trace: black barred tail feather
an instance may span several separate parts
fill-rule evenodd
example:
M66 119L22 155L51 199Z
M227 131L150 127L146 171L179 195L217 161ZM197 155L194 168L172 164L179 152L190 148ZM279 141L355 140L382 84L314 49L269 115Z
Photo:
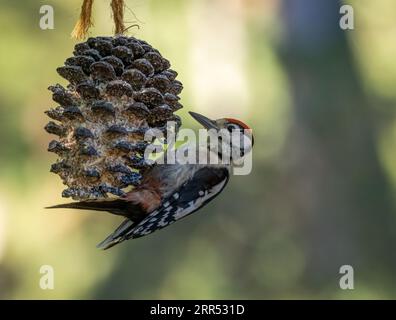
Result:
M130 202L120 199L115 200L101 200L83 201L56 205L45 208L48 209L57 209L61 208L85 210L103 211L122 216L127 217L119 227L105 239L97 245L97 248L105 250L110 248L126 239L123 236L132 229L136 223L134 220L138 221L142 220L143 216L140 206L134 204Z
M105 239L96 246L97 248L105 250L110 248L123 241L127 239L126 238L125 235L137 224L129 219L125 219L121 225L112 233Z
M125 200L119 199L113 200L100 200L82 201L71 203L61 204L53 206L48 207L45 209L54 209L65 208L86 210L103 211L109 212L116 215L120 215L134 220L138 219L139 220L142 218L143 214L141 207L130 202Z

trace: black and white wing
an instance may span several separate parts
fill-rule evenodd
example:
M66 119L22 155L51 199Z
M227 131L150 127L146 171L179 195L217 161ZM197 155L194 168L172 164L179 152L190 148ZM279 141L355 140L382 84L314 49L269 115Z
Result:
M163 201L160 207L149 214L148 216L138 223L134 223L127 219L123 223L114 233L97 246L100 248L106 249L118 243L128 239L138 238L149 234L155 231L163 228L187 216L201 208L217 196L223 189L226 185L229 179L229 172L227 168L221 167L204 167L196 171L191 179L186 182L176 191L165 199Z

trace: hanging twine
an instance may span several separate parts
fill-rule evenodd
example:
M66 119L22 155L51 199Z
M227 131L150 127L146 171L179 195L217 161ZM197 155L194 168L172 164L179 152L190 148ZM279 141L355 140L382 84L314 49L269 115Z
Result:
M93 0L83 0L80 16L71 34L72 37L81 40L86 37L90 27L93 26L92 19L92 12ZM111 0L111 6L115 27L115 33L116 35L124 33L126 29L124 23L124 0Z
M115 33L116 35L121 34L123 34L125 30L124 19L124 1L122 0L112 0L111 5L115 27Z

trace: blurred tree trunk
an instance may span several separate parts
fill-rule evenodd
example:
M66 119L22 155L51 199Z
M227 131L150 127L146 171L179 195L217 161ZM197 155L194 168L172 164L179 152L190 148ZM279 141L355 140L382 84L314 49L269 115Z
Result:
M350 264L355 268L356 288L361 284L382 288L396 278L395 240L395 220L388 182L379 162L376 147L376 116L368 103L360 84L346 35L353 37L353 31L342 31L339 26L339 9L341 5L338 1L318 0L283 1L282 11L285 30L285 41L280 51L290 82L294 112L294 123L284 155L284 174L281 188L286 191L285 197L292 207L298 221L298 234L303 236L302 242L308 253L306 275L307 285L315 288L330 280L338 287L338 272L341 265ZM356 22L358 13L354 12Z

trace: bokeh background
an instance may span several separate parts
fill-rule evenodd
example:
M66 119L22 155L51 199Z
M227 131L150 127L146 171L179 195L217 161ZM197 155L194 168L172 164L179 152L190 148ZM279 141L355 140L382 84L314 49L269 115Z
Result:
M43 207L65 201L61 198L62 184L59 178L48 171L56 157L45 150L51 137L42 130L47 120L43 112L54 105L47 87L58 82L64 83L55 71L71 53L75 42L69 36L79 13L81 1L0 0L0 298L49 299L157 299L221 299L396 298L396 4L394 0L357 0L341 2L332 0L127 0L126 18L129 24L138 23L141 29L131 28L130 34L144 39L159 49L172 63L185 87L181 97L184 108L179 113L186 127L198 127L187 114L190 109L215 118L229 116L243 119L254 128L255 142L252 174L234 177L222 195L198 213L168 228L144 238L128 242L107 251L99 251L94 246L120 223L120 218L98 213L66 211L46 212ZM110 35L113 30L108 1L95 1L93 35ZM39 29L39 7L46 3L55 8L55 30ZM355 273L355 290L339 289L339 267L346 264L353 265ZM342 31L339 26L341 4L350 4L354 7L355 30ZM52 265L55 272L55 290L41 290L39 284L41 265Z

